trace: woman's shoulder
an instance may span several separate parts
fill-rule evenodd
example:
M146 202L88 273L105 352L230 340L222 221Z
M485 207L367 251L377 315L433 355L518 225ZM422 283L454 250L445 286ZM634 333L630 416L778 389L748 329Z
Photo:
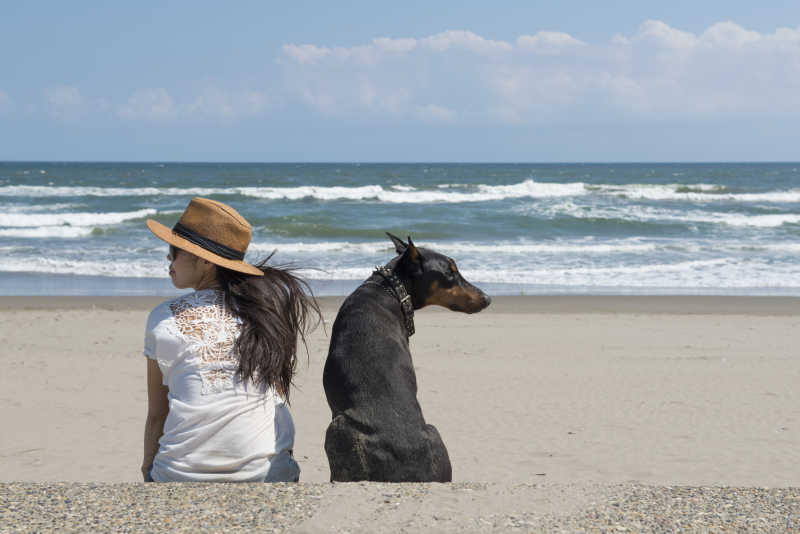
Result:
M200 317L208 315L219 316L219 309L224 308L224 299L221 292L213 289L206 289L185 294L163 302L151 311L148 320L148 325L152 326L166 319L170 319L184 317Z
M150 313L148 319L148 325L154 325L166 319L173 317L177 309L184 309L200 305L204 299L201 291L195 291L172 298L165 301L156 306Z
M171 317L171 305L176 299L171 299L161 303L151 310L148 316L147 325L148 330L152 330L156 326L163 321Z
M151 315L159 315L172 313L177 309L182 309L194 307L213 305L219 301L218 292L214 290L200 290L184 294L162 302L151 311Z

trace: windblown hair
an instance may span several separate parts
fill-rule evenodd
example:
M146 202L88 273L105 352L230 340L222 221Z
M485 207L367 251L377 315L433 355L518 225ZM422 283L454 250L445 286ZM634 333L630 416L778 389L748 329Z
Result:
M263 277L253 276L223 268L217 266L217 278L224 292L226 307L242 321L242 329L234 347L239 359L239 374L243 381L252 380L263 386L272 387L288 401L293 378L297 363L298 336L307 350L305 335L323 320L319 307L307 282L295 274L293 267L285 265L271 266L267 264L274 252L255 266L265 273ZM314 314L318 318L312 325L310 320Z

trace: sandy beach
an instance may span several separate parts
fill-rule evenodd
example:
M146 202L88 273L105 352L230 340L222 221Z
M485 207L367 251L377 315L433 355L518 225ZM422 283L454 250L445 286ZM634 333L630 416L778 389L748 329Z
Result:
M503 531L625 527L646 531L662 528L800 529L800 357L800 299L772 297L595 297L497 297L487 311L469 316L436 308L417 311L417 332L411 343L424 414L439 430L450 452L455 483L448 485L331 484L322 442L330 416L321 383L329 330L341 298L321 298L327 329L319 327L310 338L308 359L302 358L291 404L297 430L295 453L302 470L300 485L266 486L139 485L142 433L146 404L142 342L145 317L160 298L0 297L0 341L3 369L0 386L3 426L0 449L0 531L41 530L58 527L80 529L79 517L131 517L130 501L192 506L191 495L207 495L208 501L226 503L231 492L239 503L291 502L295 508L269 506L244 519L220 503L215 517L240 518L230 529L272 526L276 529L375 531ZM26 517L51 511L57 523L20 523ZM183 511L216 531L212 518ZM114 529L102 522L95 530Z

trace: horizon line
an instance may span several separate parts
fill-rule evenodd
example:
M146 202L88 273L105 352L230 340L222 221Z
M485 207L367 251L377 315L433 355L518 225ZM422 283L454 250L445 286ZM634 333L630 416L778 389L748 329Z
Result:
M419 165L423 164L436 165L602 165L627 164L800 164L800 160L638 160L534 161L457 161L435 160L403 161L379 160L352 160L286 161L226 160L155 160L144 159L140 160L108 159L87 160L79 159L74 160L50 159L1 159L0 164L44 163L49 164L77 164L112 163L135 164L195 164L199 165L214 164L261 165L331 165L335 164L344 165Z

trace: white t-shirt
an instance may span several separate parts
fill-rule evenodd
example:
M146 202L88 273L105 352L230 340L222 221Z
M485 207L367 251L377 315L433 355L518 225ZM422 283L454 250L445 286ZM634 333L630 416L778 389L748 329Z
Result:
M238 364L233 345L241 330L241 321L225 308L222 291L209 289L197 291L163 303L150 312L146 328L144 354L158 363L163 376L163 383L168 387L169 411L151 473L153 481L276 481L296 479L300 471L289 453L293 446L294 426L285 402L273 389L260 387L253 382L242 383L237 373Z

